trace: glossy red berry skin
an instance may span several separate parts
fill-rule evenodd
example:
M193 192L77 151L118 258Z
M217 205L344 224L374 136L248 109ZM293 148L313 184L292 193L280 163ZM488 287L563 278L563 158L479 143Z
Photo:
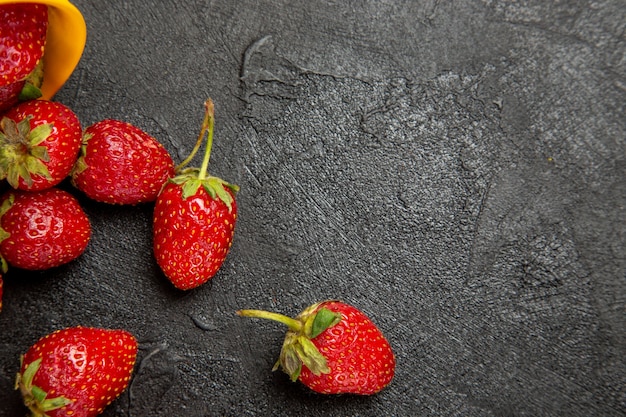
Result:
M82 127L76 114L68 107L61 103L43 100L29 100L21 103L9 110L4 116L17 124L27 121L30 131L26 135L20 134L15 137L5 132L6 141L1 144L0 164L7 167L6 177L14 188L34 191L41 190L55 186L67 178L77 160L82 138ZM30 177L31 181L24 176L24 170L31 170L32 162L25 163L26 157L31 158L44 166L47 171L46 176L39 172L31 172ZM39 135L34 135L33 131L43 125L48 125L50 129L44 140L39 141ZM44 147L47 157L32 151ZM5 120L3 124L6 130L7 125Z
M106 118L86 128L84 134L81 155L72 174L72 184L90 198L97 201L111 204L132 205L154 201L166 181L174 175L174 163L166 148L152 136L130 123Z
M45 44L48 21L47 6L39 4L2 4L0 10L0 86L4 86L24 79L32 72L43 55Z
M26 80L36 68L44 53L48 23L48 10L46 5L30 3L0 4L0 115L17 104L21 92Z
M394 376L395 368L395 357L389 343L377 326L362 312L355 307L339 301L327 301L320 304L317 309L326 308L333 312L341 314L341 320L311 340L327 361L327 365L330 370L328 374L315 375L304 365L299 377L301 382L316 392L327 394L337 394L346 393L366 395L370 395L378 392L390 383Z
M298 380L313 391L323 394L340 394L373 395L384 389L394 379L396 360L390 344L381 331L366 315L354 306L335 300L327 300L308 306L295 319L281 314L262 310L246 309L238 310L237 314L243 317L269 319L287 325L288 330L285 336L279 358L273 369L281 368L294 382Z
M54 187L40 191L9 190L0 199L1 210L0 219L0 253L10 266L28 270L44 270L65 264L75 259L85 251L91 236L91 228L89 220L76 198L68 192Z
M159 196L155 204L153 222L153 244L156 261L169 280L179 289L186 290L198 287L213 277L224 262L232 244L237 215L237 206L233 191L224 185L224 190L231 195L232 201L230 207L220 198L210 196L203 186L199 187L194 195L183 198L183 186L169 181Z
M61 406L53 410L45 411L45 415L52 417L90 417L98 415L128 387L131 378L138 350L138 343L134 336L125 330L92 328L79 326L58 330L45 336L38 341L23 355L18 380L18 384L27 405L32 410L42 407L32 399L32 385L47 393L47 398L62 398ZM39 367L31 381L25 380L26 368L34 363Z
M0 86L0 117L6 112L19 103L19 95L23 88L25 83L24 81L20 81L4 86Z

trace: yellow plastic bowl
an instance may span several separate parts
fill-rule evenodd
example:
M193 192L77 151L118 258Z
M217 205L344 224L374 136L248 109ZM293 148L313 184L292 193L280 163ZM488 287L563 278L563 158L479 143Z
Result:
M31 3L44 4L48 6L48 17L49 21L46 42L44 50L44 76L41 88L43 99L49 100L63 85L71 75L81 58L86 41L86 24L80 11L67 0L0 0L0 4Z

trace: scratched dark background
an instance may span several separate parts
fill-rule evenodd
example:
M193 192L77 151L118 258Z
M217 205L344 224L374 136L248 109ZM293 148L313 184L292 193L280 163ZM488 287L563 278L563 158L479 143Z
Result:
M106 118L126 119L161 140L179 163L190 151L200 126L203 101L210 96L216 104L216 131L210 171L241 186L235 242L223 268L209 284L189 292L176 291L158 270L151 253L151 206L114 207L88 201L77 193L92 222L93 238L82 258L45 274L11 271L6 277L4 309L0 315L0 416L26 415L13 385L19 355L45 333L72 325L127 328L140 340L139 360L130 388L104 412L104 416L599 416L626 416L626 5L622 0L549 2L542 0L377 1L199 0L75 0L89 26L86 48L75 73L55 98L75 110L84 126ZM336 297L361 307L388 336L397 356L397 375L389 387L373 397L321 397L271 371L285 330L278 324L236 317L238 308L263 308L294 315L310 303Z

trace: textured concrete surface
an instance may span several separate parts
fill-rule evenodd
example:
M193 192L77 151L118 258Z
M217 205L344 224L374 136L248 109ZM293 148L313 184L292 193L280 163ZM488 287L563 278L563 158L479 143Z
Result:
M151 257L151 206L111 207L80 199L93 222L93 238L85 254L73 264L40 274L12 271L6 278L4 311L0 314L0 416L25 415L13 385L19 355L41 336L58 328L77 324L129 329L141 341L140 358L130 389L104 412L104 416L624 416L626 412L626 150L626 6L622 0L546 2L542 0L378 1L324 1L76 0L89 28L86 50L77 70L55 99L73 108L85 126L110 116L132 122L158 138L180 162L192 148L202 116L202 102L210 96L216 103L216 134L210 171L240 185L240 215L233 248L220 273L207 286L185 293L173 289ZM236 317L235 309L254 307L295 314L310 303L336 297L359 306L385 331L397 354L397 376L388 388L374 397L321 397L271 371L285 331L279 325Z

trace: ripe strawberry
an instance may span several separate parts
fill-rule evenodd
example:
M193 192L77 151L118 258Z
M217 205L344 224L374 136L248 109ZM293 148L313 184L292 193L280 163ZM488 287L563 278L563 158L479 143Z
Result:
M304 385L317 392L325 394L338 394L347 393L365 395L377 393L391 382L395 371L395 358L389 343L381 332L366 315L354 307L339 301L329 300L309 306L294 319L280 314L256 310L240 310L236 313L241 316L271 319L287 325L289 329L285 338L279 359L274 368L275 371L279 366L290 376L292 381L300 380Z
M17 4L0 4L0 113L11 107L16 103L21 92L25 85L33 86L38 90L41 84L40 73L36 78L32 76L41 60L44 50L48 24L48 10L46 5L38 4Z
M153 248L156 260L162 270L175 287L185 290L200 286L214 276L223 263L231 246L237 217L237 206L234 194L238 191L238 187L219 178L206 175L210 154L214 121L212 100L205 102L205 115L201 131L195 147L190 156L177 167L178 175L168 181L156 200L153 218ZM208 130L208 140L201 169L190 168L180 171L181 167L191 160L201 144Z
M6 262L13 267L29 270L44 270L70 262L83 253L88 243L91 233L90 222L75 197L65 191L55 188L39 191L10 190L0 197L0 253Z
M174 176L174 164L170 155L161 143L140 129L128 123L116 120L107 119L96 123L85 129L80 156L71 175L73 185L94 200L112 204L135 204L154 201L167 179Z
M0 87L0 115L7 111L11 108L18 104L19 99L19 95L25 85L25 81L20 81L4 86Z
M58 417L62 416L83 417L97 416L128 387L135 363L138 347L136 339L128 331L81 327L72 327L59 330L45 336L38 341L22 356L20 370L17 375L16 388L20 390L25 404L32 412L34 417Z
M68 176L77 158L81 143L82 131L80 123L75 113L66 106L60 103L42 100L31 100L19 104L6 113L0 122L0 178L6 178L13 188L32 190L41 190L56 185Z

